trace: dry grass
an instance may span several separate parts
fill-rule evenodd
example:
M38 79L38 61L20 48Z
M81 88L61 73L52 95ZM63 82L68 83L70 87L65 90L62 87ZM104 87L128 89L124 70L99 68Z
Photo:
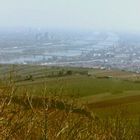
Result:
M36 98L29 96L28 92L25 93L25 96L19 97L13 95L16 90L14 84L10 84L1 94L0 103L0 139L5 140L47 140L106 140L140 140L140 122L131 120L123 117L125 112L121 111L117 112L114 117L101 118L95 115L84 106L80 106L76 99L65 99L55 96L48 96L48 98L44 97L40 98ZM45 89L44 91L44 95L47 94Z
M22 96L17 96L17 91L20 92L15 85L12 78L4 84L0 90L0 140L140 140L140 121L136 118L132 119L125 117L127 110L123 110L123 108L119 108L117 112L116 112L111 116L103 117L96 115L94 111L89 110L86 105L82 105L79 98L62 96L55 94L48 93L46 86L44 86L44 90L41 91L43 96L39 97L35 96L31 96L32 94L32 90L25 89L22 92Z

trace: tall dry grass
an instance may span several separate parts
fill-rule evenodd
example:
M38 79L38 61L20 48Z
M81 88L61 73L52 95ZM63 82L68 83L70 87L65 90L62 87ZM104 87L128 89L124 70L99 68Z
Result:
M36 97L30 96L31 94L27 90L23 96L17 96L16 92L17 88L13 82L9 82L9 84L4 88L0 90L0 139L3 140L140 140L140 121L136 123L129 119L123 116L125 112L121 110L112 116L108 116L107 118L103 118L99 116L97 116L85 106L81 105L77 103L77 99L71 98L63 98L56 95L52 96L48 95L46 87L43 92L44 97Z

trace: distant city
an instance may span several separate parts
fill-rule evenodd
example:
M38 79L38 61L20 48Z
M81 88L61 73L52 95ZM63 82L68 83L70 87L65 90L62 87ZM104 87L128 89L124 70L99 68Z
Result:
M134 71L138 73L140 72L140 35L136 34L123 33L109 32L82 32L52 31L30 30L24 31L11 31L7 32L1 31L0 34L0 64L35 64L39 65L58 66L64 66L85 67L96 68L107 69L111 69L113 68L130 71Z

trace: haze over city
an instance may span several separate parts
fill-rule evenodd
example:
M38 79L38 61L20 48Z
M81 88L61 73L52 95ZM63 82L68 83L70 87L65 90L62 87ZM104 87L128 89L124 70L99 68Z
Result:
M1 1L0 10L0 63L13 64L30 64L67 66L94 67L110 69L111 68L126 69L131 71L140 72L140 39L140 15L139 17L140 10L139 6L140 2L139 0L58 0L11 0Z

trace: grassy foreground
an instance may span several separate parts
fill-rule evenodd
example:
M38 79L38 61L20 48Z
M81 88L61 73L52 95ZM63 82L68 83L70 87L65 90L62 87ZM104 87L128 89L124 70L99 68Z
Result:
M140 103L140 76L138 74L116 70L105 70L81 68L61 68L55 67L16 65L12 66L8 65L1 65L0 70L0 111L0 139L32 140L36 140L40 139L45 140L47 139L52 140L120 140L140 140L140 109L139 111Z

